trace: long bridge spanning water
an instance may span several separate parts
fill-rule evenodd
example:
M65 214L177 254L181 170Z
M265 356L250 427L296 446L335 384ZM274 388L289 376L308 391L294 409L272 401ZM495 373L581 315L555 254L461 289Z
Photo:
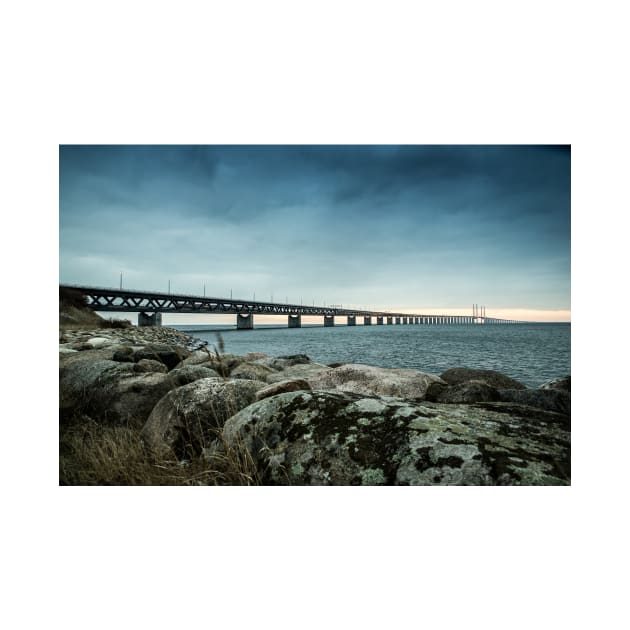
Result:
M335 326L335 317L346 317L348 326L356 325L357 319L363 317L363 325L371 325L374 318L376 325L472 325L483 324L500 325L526 323L521 321L494 318L485 316L485 308L473 304L472 315L437 315L361 310L329 306L301 305L249 300L165 293L151 291L129 290L60 284L60 288L82 293L86 298L90 309L100 312L123 312L138 313L138 326L161 326L163 313L224 314L236 314L236 329L254 329L254 315L267 315L288 316L288 328L300 328L302 316L322 316L324 327Z

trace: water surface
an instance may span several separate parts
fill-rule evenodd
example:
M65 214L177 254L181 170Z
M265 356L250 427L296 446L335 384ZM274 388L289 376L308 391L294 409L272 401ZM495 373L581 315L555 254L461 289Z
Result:
M497 370L529 386L535 387L552 378L570 374L570 324L556 324L488 325L447 326L407 325L337 326L329 328L311 326L295 329L262 326L253 330L237 330L232 326L196 326L174 325L173 328L190 331L193 336L207 341L210 348L217 344L216 330L220 330L226 352L238 354L249 352L262 352L273 356L304 353L314 361L322 363L344 362L361 363L377 366L411 368L438 375L451 367L466 367Z

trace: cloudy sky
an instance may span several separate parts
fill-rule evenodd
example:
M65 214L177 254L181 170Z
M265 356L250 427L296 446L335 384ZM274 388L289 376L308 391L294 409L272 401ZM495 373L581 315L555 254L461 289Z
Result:
M60 146L60 282L116 287L123 273L123 287L168 291L202 295L229 296L279 301L335 304L381 309L469 314L473 303L486 305L487 315L563 322L570 319L570 151L569 147L506 146Z

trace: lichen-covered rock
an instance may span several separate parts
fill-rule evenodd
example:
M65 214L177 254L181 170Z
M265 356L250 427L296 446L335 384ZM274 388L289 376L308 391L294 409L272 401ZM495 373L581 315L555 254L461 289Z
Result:
M466 381L474 380L479 381L483 381L489 385L498 389L525 389L525 385L505 375L493 370L489 370L465 368L452 368L439 375L441 379L450 385L457 385Z
M558 378L550 380L544 383L540 387L540 389L554 389L566 391L570 393L571 389L571 379L570 375Z
M151 359L142 359L134 365L134 371L138 373L152 372L161 373L167 373L168 369L165 364L160 361L155 360Z
M172 450L178 457L187 457L192 453L199 454L203 449L208 448L217 437L217 431L227 419L254 401L256 393L265 383L247 380L227 380L219 378L204 378L172 390L156 404L142 429L142 438L150 450L157 453L166 450Z
M454 404L467 404L478 402L488 402L501 400L499 392L496 388L489 385L484 381L474 380L459 383L459 384L442 388L433 399L436 402ZM512 390L516 392L521 390Z
M339 367L322 372L311 377L306 377L313 389L332 389L370 395L393 396L414 399L419 399L424 397L428 387L432 383L443 383L439 377L411 369L398 369L382 368L359 364L346 364Z
M134 361L137 362L143 359L150 359L160 361L166 365L169 370L173 369L190 354L185 348L163 344L151 344L134 351Z
M179 366L171 371L169 374L169 378L175 387L180 387L201 379L204 378L219 378L220 375L215 371L203 364L199 365L193 365Z
M266 377L266 382L271 383L298 378L308 380L320 373L331 370L328 366L316 363L309 363L307 364L296 364L288 367L279 372L273 372Z
M74 362L60 370L60 408L63 420L79 413L85 413L95 420L107 424L126 425L139 428L143 426L155 404L167 393L172 386L165 374L150 372L142 374L135 373L135 364L115 362L108 360Z
M252 404L227 420L223 432L224 440L229 447L245 447L256 461L263 483L274 485L292 484L299 485L565 485L570 483L570 434L554 413L539 411L532 415L514 410L489 409L481 405L442 405L425 402L412 402L397 398L381 398L336 391L300 391L276 395Z
M261 400L282 393L304 390L312 390L310 385L305 379L289 379L291 380L280 381L269 385L259 390L256 395L256 400Z
M274 373L274 370L269 367L260 364L245 362L240 364L231 371L230 375L232 378L247 379L252 380L265 381L268 375Z

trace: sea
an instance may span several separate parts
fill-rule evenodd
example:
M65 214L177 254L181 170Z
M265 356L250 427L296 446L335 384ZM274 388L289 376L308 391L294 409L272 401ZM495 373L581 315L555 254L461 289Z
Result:
M320 325L306 325L301 328L293 328L261 325L252 330L236 330L235 325L170 325L208 343L207 348L219 347L219 335L226 353L243 354L249 352L260 352L273 356L305 354L317 363L359 363L390 368L411 368L437 375L450 368L459 367L495 370L511 377L530 387L536 387L551 379L570 374L571 323L535 323L510 325L388 325L354 326L338 325L326 328Z

